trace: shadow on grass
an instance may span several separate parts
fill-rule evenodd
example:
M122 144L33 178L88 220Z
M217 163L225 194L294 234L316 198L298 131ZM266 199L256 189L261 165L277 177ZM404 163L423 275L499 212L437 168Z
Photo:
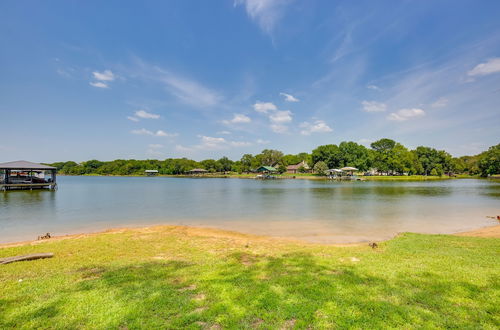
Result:
M380 274L373 274L353 264L336 262L328 263L308 253L292 253L277 257L237 252L212 264L193 264L181 261L144 262L120 267L97 266L78 269L76 273L77 281L66 289L58 290L52 299L42 302L40 297L32 295L24 298L36 301L28 312L10 313L17 306L14 300L1 299L0 311L9 311L9 317L18 316L18 321L0 317L1 327L130 328L208 328L213 325L228 328L277 328L282 327L309 328L354 327L375 328L421 326L432 327L458 327L463 328L497 324L498 311L488 289L498 287L498 280L493 279L484 287L448 279L431 272L423 272L416 274L387 276L382 270Z

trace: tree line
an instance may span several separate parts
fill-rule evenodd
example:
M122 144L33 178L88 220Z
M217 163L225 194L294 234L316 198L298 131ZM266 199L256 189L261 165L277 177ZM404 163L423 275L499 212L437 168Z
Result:
M318 173L322 174L328 169L348 166L357 168L361 172L372 170L379 174L394 175L431 175L436 176L458 174L463 174L487 176L500 173L500 144L491 147L486 151L474 156L453 157L446 151L423 146L410 150L401 144L391 139L384 138L372 143L369 148L352 141L346 141L339 144L331 144L319 146L310 153L286 154L278 150L266 149L257 155L245 154L239 160L233 161L226 157L197 161L185 158L170 158L163 160L121 160L105 161L91 160L80 163L72 161L51 163L61 174L74 175L143 175L145 170L157 169L162 175L177 175L184 174L195 168L202 168L212 173L232 172L239 173L251 172L261 166L275 166L281 174L286 171L286 166L297 164L304 161Z

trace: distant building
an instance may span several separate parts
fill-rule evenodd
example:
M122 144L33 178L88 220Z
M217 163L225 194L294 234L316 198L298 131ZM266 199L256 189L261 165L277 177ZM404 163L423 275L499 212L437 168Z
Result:
M271 166L262 166L257 169L256 168L256 172L261 173L274 173L279 171L275 168Z
M148 176L155 176L159 174L159 171L157 170L145 170L145 174Z
M207 173L208 171L204 169L198 168L194 168L196 169L193 169L187 172L188 174L193 175L199 175Z
M304 161L301 162L295 165L290 165L286 167L287 173L295 174L299 173L299 169L302 167L306 171L304 172L309 173L311 170L308 164Z

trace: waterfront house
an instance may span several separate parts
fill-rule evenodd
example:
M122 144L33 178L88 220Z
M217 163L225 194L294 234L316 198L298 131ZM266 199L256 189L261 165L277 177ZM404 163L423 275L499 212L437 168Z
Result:
M145 170L145 175L148 176L154 176L158 175L159 171L157 170Z
M0 190L3 191L18 189L50 189L54 190L57 188L56 175L57 170L56 167L25 161L16 161L12 162L0 163Z
M300 170L298 169L302 168L304 169L304 173L308 173L310 172L310 168L308 164L304 161L301 162L295 165L290 165L286 167L287 171L286 171L287 173L296 174L300 172Z
M277 169L271 166L262 166L257 169L256 168L256 172L261 173L274 173L278 171Z

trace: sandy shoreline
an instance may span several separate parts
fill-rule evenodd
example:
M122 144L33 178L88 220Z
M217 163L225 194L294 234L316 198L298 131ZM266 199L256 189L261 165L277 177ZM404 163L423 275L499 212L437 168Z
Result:
M16 247L26 245L36 245L56 241L71 239L77 239L101 235L122 233L129 232L134 232L138 233L162 231L166 233L171 232L181 232L189 236L203 236L223 238L227 238L244 241L252 240L283 241L294 242L304 244L314 244L334 246L356 246L368 244L366 242L360 243L314 243L291 237L274 237L270 236L249 234L240 232L207 227L200 227L180 225L157 225L153 226L112 228L102 231L87 233L71 234L58 236L54 236L49 239L41 240L32 240L9 243L0 243L0 248ZM500 238L500 224L482 228L469 231L450 234L448 235L490 238Z

